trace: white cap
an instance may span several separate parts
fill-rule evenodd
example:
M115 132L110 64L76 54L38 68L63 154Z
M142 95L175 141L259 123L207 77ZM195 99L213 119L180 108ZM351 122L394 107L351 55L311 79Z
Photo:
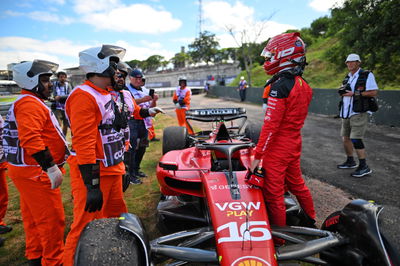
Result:
M357 61L361 62L360 56L357 54L349 54L345 62L346 63L350 61Z
M244 76L241 76L240 79L243 80L244 80Z

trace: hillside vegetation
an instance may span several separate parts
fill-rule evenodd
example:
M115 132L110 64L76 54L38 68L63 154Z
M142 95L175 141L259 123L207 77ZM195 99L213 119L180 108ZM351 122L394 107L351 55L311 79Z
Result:
M310 47L308 49L306 53L308 65L305 70L303 77L308 81L311 87L316 88L338 88L347 72L347 68L343 62L342 71L337 71L335 65L327 61L324 57L324 52L332 46L337 41L332 38L320 38ZM252 87L262 87L271 76L266 75L262 65L256 65L252 70ZM242 71L240 75L229 85L232 86L237 86L240 76L246 76L246 72Z
M361 68L373 71L380 89L400 89L400 21L398 17L400 13L400 6L398 1L388 0L348 0L341 6L332 9L330 16L321 17L313 21L309 28L300 29L301 37L307 45L307 60L310 64L305 68L304 76L313 88L337 88L348 71L344 62L347 55L351 53L356 53L360 55L362 61ZM261 64L254 65L251 72L251 84L256 87L262 86L269 77L265 75L261 65L263 62L257 61ZM230 84L236 86L240 80L236 79ZM260 54L262 48L258 47L256 52ZM249 76L244 70L240 75Z

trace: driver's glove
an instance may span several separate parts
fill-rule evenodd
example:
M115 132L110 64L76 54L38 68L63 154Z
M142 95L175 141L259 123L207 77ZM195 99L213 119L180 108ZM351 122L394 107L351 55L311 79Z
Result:
M263 103L262 108L264 112L265 112L268 106L266 103Z
M87 189L87 198L85 207L85 211L90 212L100 211L102 209L103 201L102 191L100 189L100 167L99 162L95 164L89 164L79 165L79 169L81 173L84 183Z

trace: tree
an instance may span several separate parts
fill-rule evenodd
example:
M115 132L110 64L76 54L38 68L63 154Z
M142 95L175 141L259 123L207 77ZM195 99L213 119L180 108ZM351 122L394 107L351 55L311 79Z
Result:
M184 52L182 52L175 54L175 56L170 60L173 64L175 69L176 68L183 68L185 67L187 62L189 62L190 58L189 54L188 54Z
M329 24L328 34L335 36L339 40L337 44L326 52L327 59L332 62L342 67L346 55L350 53L358 53L363 61L363 67L376 72L377 79L389 84L397 84L400 80L400 49L400 21L398 17L400 13L400 6L397 1L385 0L354 0L345 2L342 7L334 8L331 13L331 21Z
M328 31L330 20L330 18L326 16L322 17L321 17L315 20L311 23L310 32L312 36L317 37L323 35Z
M272 16L272 14L269 18L257 23L251 23L242 29L238 30L231 26L226 26L227 30L234 40L237 46L239 47L238 52L238 56L241 62L241 67L246 71L247 75L247 80L250 87L252 83L251 70L255 61L260 60L260 54L263 47L261 49L258 43L258 39L264 31L266 27L267 23Z
M126 62L132 69L136 68L140 68L142 63L142 61L134 59L135 60L128 61Z
M199 63L203 61L208 65L209 62L213 62L217 53L217 48L219 44L215 37L215 34L213 34L207 31L203 31L205 32L201 32L199 37L195 39L193 43L189 44L189 53L194 62Z
M161 63L164 59L164 57L159 55L153 55L149 57L145 60L145 66L144 70L149 71L155 71L162 65Z

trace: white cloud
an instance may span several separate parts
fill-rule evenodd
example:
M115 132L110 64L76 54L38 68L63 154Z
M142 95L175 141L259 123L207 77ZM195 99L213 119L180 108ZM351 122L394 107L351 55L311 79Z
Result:
M157 34L176 30L181 27L182 23L179 19L173 18L172 14L168 11L155 9L149 5L143 4L124 5L118 0L97 0L79 1L79 0L75 2L74 10L82 17L83 22L94 26L97 30L102 30L106 29L118 32L128 32L152 34Z
M233 5L227 2L221 1L210 1L203 4L203 9L204 19L206 20L206 24L211 31L220 30L225 30L227 26L241 29L250 23L254 21L253 17L254 13L254 9L245 5L239 1L238 1Z
M61 69L78 66L79 62L78 53L83 50L91 47L100 46L102 43L95 42L85 45L76 44L71 41L63 39L49 41L45 41L29 38L11 36L13 37L0 37L1 48L0 49L0 69L6 69L7 64L36 59L42 59L51 61L59 64ZM174 56L175 52L164 49L160 43L143 41L139 41L140 45L136 46L122 40L119 40L114 43L109 43L125 48L127 51L123 61L129 61L134 59L143 60L147 59L150 56L156 54L163 56L167 59L169 59Z
M130 32L154 34L172 31L177 29L182 25L181 21L172 17L171 13L164 11L157 11L147 5L139 4L135 4L126 7L116 8L104 13L95 13L86 15L83 20L87 23L92 25L99 29L107 29L115 31L124 32L122 31ZM141 23L132 23L132 16L135 20Z
M40 21L49 22L60 24L71 24L75 20L72 18L64 16L60 16L56 14L44 11L36 11L25 13L8 10L4 12L4 13L9 16L25 16L31 18L31 19Z
M287 24L283 24L273 21L260 21L255 19L254 14L255 13L254 8L247 6L241 2L238 1L231 5L230 3L223 1L209 1L204 3L203 8L204 17L206 21L206 28L213 32L217 32L216 37L218 38L221 48L232 47L236 47L238 46L233 37L229 34L228 29L231 29L239 45L244 42L261 42L271 37L281 33L289 29L295 29L298 27Z
M121 6L121 2L118 0L84 0L86 1L79 0L75 0L74 3L74 10L79 14L83 15L96 12L109 10L119 6Z
M168 60L174 56L175 52L169 50L163 49L161 44L159 43L152 43L149 47L148 45L140 46L135 46L130 44L125 41L121 40L120 40L115 43L115 44L119 46L124 47L127 51L125 56L123 60L125 61L129 61L135 59L140 60L144 60L151 56L156 54L159 55L163 56L166 60ZM141 41L138 43L146 43L146 41Z
M8 63L12 63L19 62L23 60L43 59L52 61L60 64L60 67L67 67L76 66L78 63L78 52L90 47L90 45L77 45L70 41L64 39L49 41L43 41L30 38L20 37L0 37L1 48L0 49L0 69L5 69Z
M61 24L71 24L74 20L74 19L69 17L63 16L59 16L53 13L51 13L43 11L35 11L27 14L31 19L33 19L46 22L51 22Z
M296 29L296 27L292 25L286 24L281 24L273 21L269 21L262 25L255 23L255 25L258 25L264 29L258 37L254 36L255 32L246 32L247 41L252 43L255 39L257 43L261 43L269 38L284 32L289 29ZM238 47L238 46L231 34L227 33L216 35L218 39L221 48ZM241 40L242 35L243 31L238 31L233 33L239 45L243 42L247 42Z
M45 0L51 4L65 5L63 4L65 4L65 0Z
M316 10L317 11L321 12L325 12L327 11L331 8L335 6L342 6L345 0L311 0L313 1L309 2L309 6Z

